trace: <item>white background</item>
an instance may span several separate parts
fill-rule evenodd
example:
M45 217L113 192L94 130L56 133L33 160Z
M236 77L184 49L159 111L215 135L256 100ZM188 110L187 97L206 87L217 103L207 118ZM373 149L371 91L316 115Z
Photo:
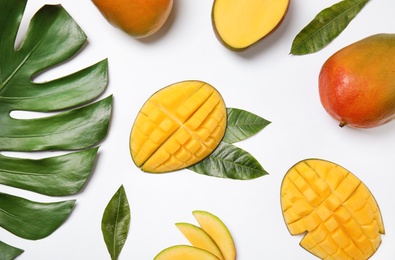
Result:
M105 206L121 184L125 186L131 209L131 224L128 238L119 259L150 260L163 249L171 245L188 243L174 224L181 221L196 224L191 211L198 209L210 211L222 219L233 234L239 260L278 259L317 259L298 245L302 236L291 237L282 218L279 193L282 179L287 170L298 161L311 157L329 160L339 164L351 171L368 186L380 206L386 231L382 244L372 259L387 260L395 259L395 176L395 122L369 130L342 128L325 112L319 101L317 79L322 64L330 55L345 46L372 34L395 31L395 0L375 0L368 3L340 36L324 49L316 53L304 56L289 55L291 44L295 36L321 10L337 2L333 0L292 0L286 18L277 30L259 43L242 53L235 53L225 48L216 38L211 23L211 10L213 2L208 0L175 0L174 7L167 23L158 33L149 38L137 40L109 24L90 0L29 0L18 40L22 39L31 17L44 4L62 4L88 36L88 45L70 61L40 76L37 80L49 80L83 68L105 58L109 60L109 85L103 96L114 94L113 114L109 134L102 144L95 169L85 188L79 194L63 198L52 198L0 185L2 191L39 201L54 201L66 199L77 199L77 204L68 220L49 237L36 241L23 240L1 229L0 236L2 241L25 250L18 260L110 259L100 229L101 219ZM251 153L270 174L250 181L227 180L200 175L188 170L158 175L143 173L133 163L129 154L129 134L136 115L147 98L161 88L176 82L191 79L206 81L220 91L228 107L237 107L257 114L273 123L253 137L236 144Z

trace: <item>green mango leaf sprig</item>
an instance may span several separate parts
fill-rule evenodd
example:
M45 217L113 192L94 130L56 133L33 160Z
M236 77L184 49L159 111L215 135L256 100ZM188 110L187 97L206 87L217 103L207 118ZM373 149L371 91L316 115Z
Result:
M187 168L197 173L216 177L243 180L247 180L256 178L269 174L252 155L246 151L234 145L234 143L244 140L254 135L271 123L271 122L250 112L235 108L227 108L227 125L224 137L218 147L207 157L201 161Z
M39 159L19 158L7 156L0 154L0 183L6 185L50 196L64 196L76 194L82 189L93 168L98 150L98 145L106 137L110 121L112 102L112 95L98 101L94 101L105 91L108 80L108 65L106 59L74 73L50 81L38 83L31 81L36 75L66 61L78 52L85 43L87 37L78 25L61 5L45 5L33 16L25 36L17 50L14 46L18 29L28 0L0 0L0 152L10 151L19 152L64 151L63 155ZM0 227L24 239L36 240L44 238L56 230L64 222L71 212L75 203L75 199L49 203L39 202L0 192ZM4 260L13 259L24 251L0 241L0 259ZM52 112L49 116L39 118L21 119L11 117L11 111Z
M291 49L291 54L298 55L303 55L313 53L318 51L325 47L341 33L363 8L369 0L343 0L319 12L313 20L297 34L293 41Z

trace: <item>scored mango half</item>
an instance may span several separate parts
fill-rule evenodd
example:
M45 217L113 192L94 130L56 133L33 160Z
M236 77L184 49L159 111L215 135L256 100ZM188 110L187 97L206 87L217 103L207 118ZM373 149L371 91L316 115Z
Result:
M281 187L281 204L284 220L291 235L306 233L300 243L301 246L321 259L367 259L375 253L381 243L381 234L385 232L380 210L375 199L367 187L354 175L343 167L328 161L317 159L308 159L299 162L288 170L284 178Z
M132 128L130 136L130 150L132 158L135 164L145 172L160 173L174 171L188 167L202 160L215 150L221 141L225 133L227 120L225 103L221 95L214 87L207 83L200 81L193 80L179 82L166 87L153 94L145 103L138 114Z

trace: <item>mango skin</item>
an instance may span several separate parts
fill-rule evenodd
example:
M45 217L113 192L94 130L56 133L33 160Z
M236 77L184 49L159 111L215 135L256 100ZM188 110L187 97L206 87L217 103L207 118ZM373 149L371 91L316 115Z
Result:
M395 34L376 34L363 39L345 47L334 54L323 64L319 76L319 94L321 103L327 112L335 119L340 122L340 126L346 125L357 128L370 128L382 125L394 119L395 117Z
M135 38L142 38L150 36L158 31L165 23L173 7L173 0L92 0L93 2L105 18L114 26L119 28Z

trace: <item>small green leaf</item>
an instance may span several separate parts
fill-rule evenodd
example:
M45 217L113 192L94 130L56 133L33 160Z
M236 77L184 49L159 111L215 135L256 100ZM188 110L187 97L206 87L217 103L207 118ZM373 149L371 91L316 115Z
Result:
M240 148L233 145L225 142L221 142L219 146L215 149L213 153L203 160L196 164L187 168L198 173L210 176L243 180L247 180L257 178L262 176L268 174L254 157L249 153Z
M130 221L130 209L126 194L122 184L120 187L110 200L105 209L103 214L101 226L103 237L112 260L118 259L118 257L126 241L129 229Z
M24 250L17 248L0 241L0 259L3 260L10 260L14 259L18 256L24 252Z
M28 190L47 195L54 196L63 196L75 194L82 188L91 172L94 165L95 159L97 154L98 148L94 148L86 150L70 153L60 156L34 160L30 159L7 157L0 154L0 183L6 185Z
M369 0L343 0L319 12L315 18L304 28L303 28L295 38L292 44L291 50L291 54L302 55L319 51L327 45L343 31Z
M241 141L246 139L252 136L257 133L270 124L270 122L254 114L244 110L233 108L227 108L227 126L225 134L223 141L229 143L233 143Z
M36 240L46 237L55 231L66 219L69 215L76 201L74 200L46 203L32 201L19 197L3 193L0 193L0 226L14 234L25 239Z

